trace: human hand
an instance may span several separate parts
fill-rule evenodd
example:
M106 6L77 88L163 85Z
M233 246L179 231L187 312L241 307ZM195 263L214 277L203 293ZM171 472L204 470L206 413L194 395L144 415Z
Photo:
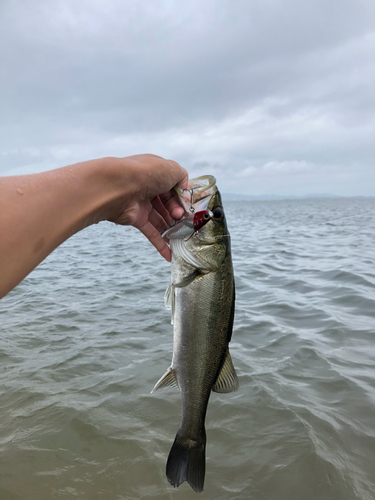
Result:
M92 160L36 174L0 177L0 234L7 236L0 238L0 298L4 296L57 247L74 234L92 224L107 220L121 224L130 224L139 229L157 249L166 260L170 261L171 253L167 244L160 235L161 230L183 215L184 210L173 197L172 187L179 183L182 188L187 188L188 173L178 163L152 155L138 155L125 158L104 158Z
M184 215L184 210L178 203L174 197L172 189L178 183L183 189L187 187L188 172L177 163L171 160L167 160L155 155L144 154L132 156L121 159L125 167L131 170L134 184L131 196L122 197L122 203L116 216L108 220L118 224L131 225L140 230L166 260L170 262L171 258L171 251L165 240L160 236L160 231L171 225L174 219L179 219Z

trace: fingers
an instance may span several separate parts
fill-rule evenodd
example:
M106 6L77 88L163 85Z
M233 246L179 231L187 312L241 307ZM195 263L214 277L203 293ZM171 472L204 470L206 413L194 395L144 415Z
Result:
M178 203L173 194L172 190L160 196L161 199L165 205L170 214L173 219L179 219L183 216L185 211L183 207ZM177 181L174 185L179 184L182 190L188 188L188 182L189 176L187 170L179 165L178 163L172 160L167 160L179 173L179 177Z
M150 221L148 221L141 227L139 229L146 237L164 258L169 262L171 261L171 250L161 236L158 230L154 227Z
M172 191L168 191L170 192L160 195L160 198L162 202L168 211L172 219L178 220L179 219L183 216L185 211L183 207L178 203L176 199L175 199Z
M176 181L174 185L179 184L182 189L186 189L188 186L188 180L189 176L187 170L176 162L172 160L165 160L169 162L178 173L178 176Z
M183 216L185 211L173 194L173 187L178 183L183 190L188 187L188 172L176 162L172 160L166 160L160 157L152 155L136 155L123 159L125 165L129 168L135 180L136 191L122 211L114 220L118 223L132 225L139 229L167 261L171 262L171 251L165 240L161 237L160 232L173 224L173 219L178 220Z
M151 224L155 227L157 231L162 232L167 228L173 225L174 222L169 213L164 206L161 201L157 199L153 199L150 204L150 208L148 212L148 219Z
M159 196L157 196L151 200L151 203L155 211L162 217L165 222L164 226L165 225L169 226L173 224L173 220L170 213L167 209L166 207L161 200ZM160 230L162 229L164 228L160 228Z
M142 192L146 193L146 197L150 199L154 196L170 191L177 183L184 189L187 185L188 179L188 172L183 167L173 160L167 160L159 156L148 154L130 156L123 159L129 164L135 166L135 173L137 174Z
M156 197L150 202L148 201L144 203L143 208L147 218L143 217L143 221L140 220L139 222L134 224L146 237L164 258L169 262L171 261L171 251L165 240L161 237L160 232L167 227L173 222L168 212L158 197Z

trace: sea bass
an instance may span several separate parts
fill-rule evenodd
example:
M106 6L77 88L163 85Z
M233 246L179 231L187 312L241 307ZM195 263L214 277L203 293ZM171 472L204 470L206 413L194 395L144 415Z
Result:
M201 213L200 220L204 220L197 231L190 222L190 232L186 229L188 225L183 226L184 219L180 222L185 237L181 238L172 236L180 232L180 226L171 232L165 232L165 237L169 239L172 252L172 279L166 293L166 304L171 310L174 328L173 357L171 366L164 376L155 384L154 390L167 386L176 385L180 389L182 398L182 421L168 458L166 472L169 481L175 488L186 480L197 493L203 491L205 472L205 448L206 444L205 421L207 407L211 391L223 393L235 391L238 387L238 380L229 352L228 345L231 339L234 315L235 289L230 247L230 240L220 194L216 186L216 179L212 176L204 176L190 181L188 190L176 189L179 200L186 210L186 218L191 218L191 213Z

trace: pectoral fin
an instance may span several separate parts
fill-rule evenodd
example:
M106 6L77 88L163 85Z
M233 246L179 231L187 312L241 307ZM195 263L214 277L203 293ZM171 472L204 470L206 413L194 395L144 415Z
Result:
M151 392L153 392L157 390L158 389L169 386L173 386L178 387L177 381L175 377L174 373L171 367L170 367L168 371L161 378L156 384Z
M223 364L220 370L216 381L211 390L218 393L226 393L233 392L237 390L239 386L237 375L233 365L231 357L228 349L227 348L224 358Z
M182 288L187 286L194 281L197 277L201 275L200 271L196 270L191 274L183 279L178 283L170 283L165 293L165 305L167 309L171 309L171 324L174 325L175 303L175 288Z
M165 306L166 308L171 310L171 324L173 325L174 321L175 305L175 293L174 284L170 283L165 293Z
M182 288L187 286L191 283L199 276L202 274L199 269L196 269L193 273L188 276L187 276L184 278L178 283L174 283L173 286L177 288Z

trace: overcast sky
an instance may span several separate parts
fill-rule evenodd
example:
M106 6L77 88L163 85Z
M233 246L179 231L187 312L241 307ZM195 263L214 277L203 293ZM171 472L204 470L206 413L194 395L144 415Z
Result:
M176 160L188 169L191 176L214 174L223 193L302 195L314 193L328 193L340 195L375 195L375 0L141 0L0 0L0 107L1 113L0 174L5 175L37 172L96 157L129 155L148 152Z

